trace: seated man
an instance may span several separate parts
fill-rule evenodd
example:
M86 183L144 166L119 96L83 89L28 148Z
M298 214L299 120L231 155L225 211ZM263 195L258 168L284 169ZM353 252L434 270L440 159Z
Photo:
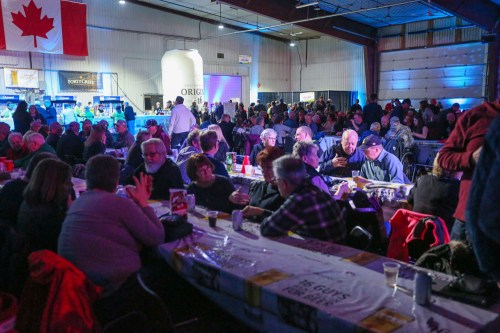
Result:
M46 139L46 143L51 146L55 150L57 149L57 145L63 131L62 126L57 122L52 122L50 126L49 127L49 133Z
M144 163L137 168L134 173L135 177L139 177L142 172L152 176L152 188L151 199L155 200L168 199L170 196L169 189L183 189L184 187L179 167L176 164L166 157L166 147L160 139L152 138L142 143L141 148L144 159Z
M341 211L335 200L329 195L315 186L307 179L307 175L304 163L300 160L287 155L280 158L273 162L273 169L278 189L282 197L286 198L285 203L270 216L265 219L262 223L260 228L262 236L277 236L286 235L288 231L292 231L303 236L341 243L346 238L346 226L342 216Z
M214 167L213 173L230 179L229 175L226 168L224 164L213 157L218 150L218 144L219 146L217 134L214 130L206 130L201 133L200 138L200 145L205 156L206 155Z
M293 149L292 156L301 160L305 163L306 171L312 184L316 186L322 190L326 193L331 194L328 187L320 174L316 169L318 165L317 146L310 142L302 141L295 143Z
M313 133L310 127L306 126L300 126L297 130L295 134L295 138L297 142L304 141L309 142L313 142L318 148L318 157L320 157L323 155L323 151L320 147L318 143L318 142L312 140L313 134Z
M6 156L6 152L9 147L8 136L10 135L11 131L10 132L10 127L7 123L3 122L0 122L0 156Z
M115 195L119 177L119 162L111 156L97 155L88 160L86 172L87 190L69 208L58 241L58 254L71 262L87 276L91 282L103 288L101 298L95 305L99 319L110 319L108 315L101 314L111 312L118 314L131 311L128 307L140 307L145 305L140 300L141 291L136 273L143 269L141 262L141 253L144 248L157 246L164 242L164 229L153 210L148 203L150 193L148 183L150 177L142 174L135 181L135 185L126 188L129 198L123 198Z
M365 160L365 157L362 151L357 148L358 136L355 130L346 130L342 135L342 137L340 145L334 146L333 145L325 152L321 158L319 173L337 177L351 177L352 173L352 170L360 170L362 165Z
M24 157L28 155L29 152L24 142L22 134L18 132L12 132L8 137L9 146L6 151L6 159L15 161Z
M390 117L390 128L385 136L387 141L394 139L398 139L402 140L405 148L408 148L412 146L414 141L411 129L407 126L403 125L398 117Z
M57 147L57 154L60 159L71 165L77 163L81 160L83 156L84 144L78 135L80 127L79 122L71 122L65 132L61 137L58 142Z
M362 145L358 148L364 152L366 159L361 168L360 175L365 178L373 180L405 184L405 177L403 171L403 166L399 159L394 155L388 152L383 148L381 139L375 135L371 135L364 139Z
M126 123L125 120L118 120L115 126L118 134L114 143L114 148L119 149L124 147L129 148L133 145L134 141L134 137L133 136L129 131Z
M27 144L26 144L29 154L22 158L18 159L14 162L14 167L21 167L25 169L27 168L32 158L37 154L43 152L48 152L56 154L55 150L49 145L45 143L45 139L41 134L37 133L32 133L26 138Z
M176 163L180 170L182 178L185 184L190 184L190 180L188 174L187 176L186 163L190 156L201 152L200 137L200 130L192 130L188 135L186 142L187 143L186 147L182 148L177 159Z

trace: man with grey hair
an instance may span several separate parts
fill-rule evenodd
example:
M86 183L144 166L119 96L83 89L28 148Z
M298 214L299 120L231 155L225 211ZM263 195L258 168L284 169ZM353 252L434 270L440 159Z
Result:
M306 171L312 184L316 186L320 189L329 194L330 192L328 187L320 174L316 169L319 164L319 159L317 155L317 146L312 142L302 141L295 143L293 149L292 156L301 160L305 163Z
M133 144L135 140L134 139L133 135L129 132L127 125L127 123L123 120L118 120L115 125L116 130L118 134L114 143L114 148L118 149L126 147L126 148L130 148Z
M134 176L138 178L143 173L151 175L153 179L151 199L155 200L162 199L169 199L169 189L183 189L184 187L179 167L172 161L166 157L166 148L162 140L154 138L142 142L141 149L144 161L134 172Z
M270 216L263 221L260 228L262 236L279 236L286 235L289 230L306 237L310 237L332 242L341 243L345 240L346 234L346 226L339 207L336 202L331 196L312 184L307 178L307 174L304 162L289 155L278 158L273 163L273 170L280 195L286 199L285 203Z
M362 165L365 160L365 157L362 151L357 148L358 138L356 131L350 129L343 132L341 142L339 145L334 146L332 145L323 155L321 159L319 172L322 174L339 177L350 177L352 173L352 170L360 170Z
M28 155L18 160L14 161L14 167L21 167L25 169L27 168L32 158L37 154L43 152L49 152L55 155L56 151L49 145L45 143L45 138L41 134L37 133L31 133L26 139L26 146L29 153Z
M6 155L7 160L11 160L15 161L24 157L28 155L29 153L23 139L23 135L21 133L17 132L13 132L9 134L8 138L9 148L7 148Z
M273 129L268 129L270 128L263 130L261 134L260 135L261 142L253 146L250 156L250 162L252 166L256 166L258 164L257 163L256 159L258 154L263 150L268 147L275 147L276 145L277 132Z

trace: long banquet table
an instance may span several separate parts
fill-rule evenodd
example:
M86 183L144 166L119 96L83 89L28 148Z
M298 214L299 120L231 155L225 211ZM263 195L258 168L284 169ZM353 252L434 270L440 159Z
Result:
M416 267L402 263L398 284L406 288L406 292L397 291L385 285L382 263L391 259L343 246L311 239L304 239L295 235L271 239L260 236L259 225L249 222L244 222L242 231L234 231L229 220L219 216L216 228L209 227L202 208L197 207L197 211L189 214L188 221L195 225L193 233L179 240L164 244L159 247L160 253L170 265L194 286L230 313L251 327L262 332L358 332L363 330L377 332L474 332L483 329L487 332L500 332L500 303L487 310L433 295L431 305L424 307L415 304L411 295ZM452 281L452 277L435 272L432 279L439 283ZM169 211L167 203L152 203L158 215Z

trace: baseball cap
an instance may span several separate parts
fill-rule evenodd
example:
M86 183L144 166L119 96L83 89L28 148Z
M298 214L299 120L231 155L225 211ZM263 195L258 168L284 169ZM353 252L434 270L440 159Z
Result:
M364 139L361 146L358 149L365 150L368 148L380 145L382 145L382 142L379 136L375 135L370 135Z
M392 124L397 122L401 122L400 121L399 117L395 116L394 116L390 118L390 123Z
M148 128L152 126L156 126L158 125L156 120L154 119L150 119L146 121L145 127Z

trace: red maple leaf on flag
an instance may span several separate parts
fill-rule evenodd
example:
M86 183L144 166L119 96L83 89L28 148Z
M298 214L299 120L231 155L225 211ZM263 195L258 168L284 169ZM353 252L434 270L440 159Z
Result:
M33 36L34 40L34 47L37 48L37 37L43 38L47 39L47 33L54 28L53 22L55 18L48 18L46 14L42 19L41 17L42 7L37 8L33 0L31 0L28 6L23 5L25 16L19 11L18 13L11 13L13 19L12 23L22 30L22 36Z

